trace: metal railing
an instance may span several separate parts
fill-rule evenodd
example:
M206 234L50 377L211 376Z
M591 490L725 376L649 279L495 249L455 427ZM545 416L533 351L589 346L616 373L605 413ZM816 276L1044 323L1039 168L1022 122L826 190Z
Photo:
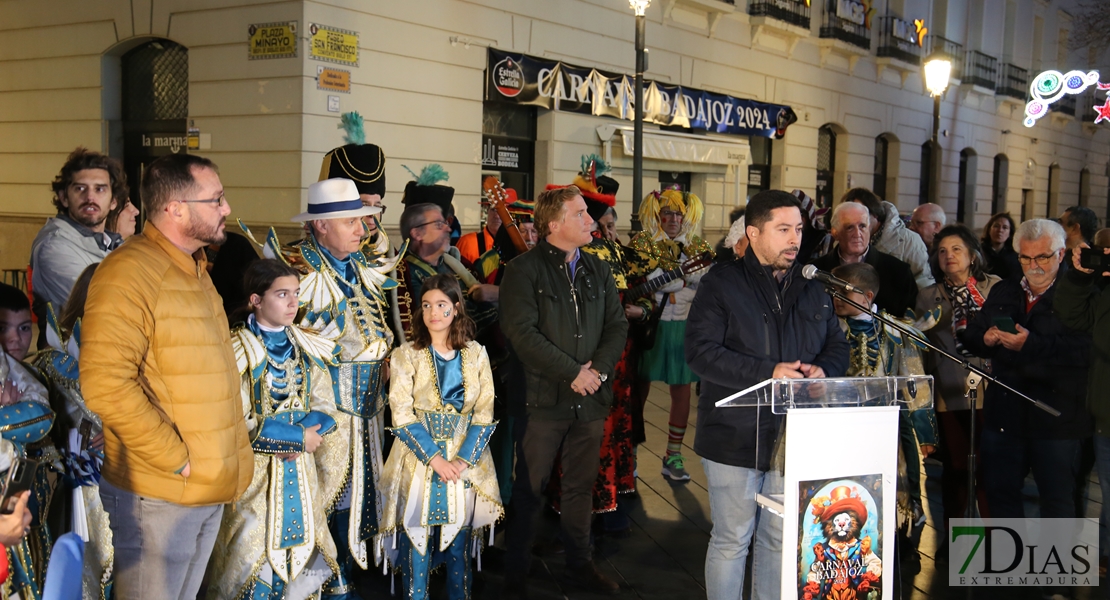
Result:
M1021 100L1025 100L1027 96L1029 74L1027 70L1019 67L1015 65L1006 63L1002 65L999 74L998 86L996 89L996 94L1015 98Z
M864 49L870 50L871 30L864 25L849 20L837 15L837 8L838 0L828 0L823 16L819 37L837 39Z
M1096 105L1101 106L1105 101L1105 96L1101 99L1094 94L1086 93L1078 96L1077 108L1081 121L1089 123L1093 123L1098 114L1095 108Z
M751 0L749 6L749 15L754 16L766 16L793 25L807 29L810 27L810 8L804 0Z
M998 80L998 60L995 58L978 51L967 51L963 74L962 83L970 83L991 90L995 90Z
M894 58L910 64L921 65L921 47L918 43L915 27L912 23L893 15L880 18L879 23L879 40L877 52L877 56Z
M951 79L962 79L963 67L965 59L965 51L962 45L938 35L930 35L926 37L926 55L930 56L934 54L943 54L950 58L952 63Z
M1077 101L1074 95L1065 94L1065 95L1049 106L1052 112L1058 112L1072 116L1076 116Z

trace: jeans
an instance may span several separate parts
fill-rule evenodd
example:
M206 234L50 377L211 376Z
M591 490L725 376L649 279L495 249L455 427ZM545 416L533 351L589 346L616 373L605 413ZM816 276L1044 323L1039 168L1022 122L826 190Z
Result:
M197 596L221 523L224 505L190 507L152 498L144 498L111 485L105 478L100 481L100 494L105 509L109 516L114 548L114 595L117 600L194 600Z
M746 563L754 531L755 535L754 545L752 595L753 600L770 600L779 598L781 581L782 518L761 509L756 502L756 494L782 494L784 487L782 476L775 470L767 472L717 463L702 457L702 463L708 480L711 515L713 526L706 559L705 574L708 600L740 600L743 591Z
M991 518L1025 518L1021 490L1025 478L1031 470L1038 490L1041 518L1075 518L1074 490L1081 440L1028 439L991 429L984 429L981 447L984 485Z
M1100 550L1103 555L1110 553L1110 437L1105 437L1097 434L1093 436L1098 477L1103 500L1099 522L1099 544Z
M599 468L601 442L605 418L582 422L576 419L560 420L542 420L527 418L519 438L515 480L512 495L515 513L506 533L507 549L505 572L521 579L526 577L531 564L532 546L543 497L555 459L561 448L562 488L560 523L566 551L566 564L571 569L592 562L590 535L592 519L592 492Z

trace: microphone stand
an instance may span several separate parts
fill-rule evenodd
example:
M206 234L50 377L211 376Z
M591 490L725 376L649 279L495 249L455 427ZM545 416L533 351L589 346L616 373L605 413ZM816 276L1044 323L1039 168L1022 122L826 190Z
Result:
M826 291L832 296L870 315L877 320L898 330L940 355L958 364L968 371L1028 401L1038 408L1057 418L1061 414L1058 410L1019 391L995 378L968 360L954 355L938 347L911 327L895 319L890 319L881 315L879 311L874 311L850 299L833 285L825 284Z
M833 297L869 314L875 319L900 331L940 355L960 365L969 372L967 380L968 390L965 394L970 397L971 414L969 447L968 452L968 504L964 514L966 518L974 518L977 513L977 499L975 479L975 420L978 384L983 378L1030 402L1038 408L1055 417L1060 416L1060 412L1052 407L1028 396L1003 383L966 359L954 355L943 350L912 328L897 320L882 316L879 311L875 311L852 300L833 284L825 283L825 289ZM968 588L969 598L974 588Z

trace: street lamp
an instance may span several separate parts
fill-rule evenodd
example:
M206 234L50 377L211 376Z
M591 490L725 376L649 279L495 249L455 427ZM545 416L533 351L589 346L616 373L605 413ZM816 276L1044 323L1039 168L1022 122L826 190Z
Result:
M951 59L945 54L936 52L926 59L924 66L925 85L932 95L934 100L931 145L929 195L929 202L937 203L939 192L935 174L939 172L939 143L938 138L940 119L940 109L942 97L948 87L952 69Z
M643 171L643 75L645 68L645 43L646 11L652 0L629 0L629 4L635 13L636 21L635 46L636 51L635 68L634 111L634 145L633 168L634 173L633 190L633 206L631 218L632 232L639 232L642 228L639 218L639 211L641 202L644 195L642 187Z

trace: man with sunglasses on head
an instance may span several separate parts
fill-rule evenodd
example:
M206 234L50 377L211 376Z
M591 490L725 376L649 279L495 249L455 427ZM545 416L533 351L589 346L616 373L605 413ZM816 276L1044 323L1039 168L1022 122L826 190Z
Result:
M987 386L984 404L984 429L981 450L984 486L991 518L1024 518L1022 490L1026 476L1031 471L1037 484L1041 518L1078 518L1073 497L1081 440L1092 435L1092 423L1086 405L1086 388L1092 335L1067 327L1052 309L1058 280L1067 268L1062 262L1066 245L1065 231L1059 224L1045 219L1033 219L1020 224L1013 237L1024 276L996 283L982 308L963 333L963 343L973 355L991 359L994 375L1015 389L1058 410L1061 416L1053 417L1000 386Z
M103 419L104 457L99 491L110 520L114 550L114 594L117 599L196 598L216 539L224 506L244 493L253 476L254 457L243 417L239 372L222 303L207 272L204 247L225 241L225 221L230 211L215 163L196 155L172 154L156 159L146 170L142 190L146 227L101 262L89 287L82 326L80 385L88 408Z
M60 311L78 277L85 268L100 261L123 241L119 234L105 230L106 218L117 205L116 198L127 198L128 190L125 173L118 160L80 146L70 154L53 183L53 202L58 212L54 218L49 219L33 240L30 264L34 294L33 309L40 323L46 323L46 303L51 304L56 312ZM45 335L40 333L38 348L45 348Z

